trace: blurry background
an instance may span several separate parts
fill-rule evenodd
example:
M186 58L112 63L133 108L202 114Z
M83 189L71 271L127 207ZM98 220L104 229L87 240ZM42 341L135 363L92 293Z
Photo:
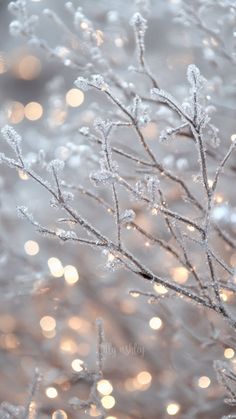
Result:
M112 273L104 270L104 256L86 248L60 243L38 235L30 224L17 218L16 205L27 205L43 225L54 225L55 211L50 208L48 196L23 173L18 173L0 165L0 287L0 402L5 401L18 405L24 405L35 367L39 367L44 377L37 398L40 419L56 418L54 411L61 410L61 418L70 419L99 416L95 408L85 413L74 411L67 402L73 397L87 398L88 390L87 380L77 380L76 375L83 363L94 369L96 362L96 333L94 322L97 317L103 317L106 336L104 381L100 387L103 405L107 410L107 419L159 419L171 417L182 418L217 419L230 412L223 402L223 389L219 387L212 365L213 359L230 359L234 364L234 351L226 339L216 345L207 345L212 326L204 321L204 311L174 300L156 305L149 304L146 298L133 298L128 291L135 287L150 291L143 283L123 272ZM55 55L52 59L33 42L29 46L23 36L11 37L8 27L12 19L8 9L8 1L2 0L0 4L0 125L7 123L14 126L23 137L24 154L28 160L37 162L39 150L44 149L47 161L56 157L66 161L66 179L72 184L87 182L88 172L97 163L98 155L78 132L78 127L91 124L102 105L109 113L109 104L91 93L84 94L73 86L73 81L84 72L72 67L71 50L78 61L86 65L86 53L83 57L76 41L42 13L44 7L54 10L73 33L72 18L61 0L26 1L30 13L40 16L36 31L39 38L45 39ZM135 48L133 32L128 22L137 8L149 17L149 27L146 38L147 58L151 69L162 86L183 99L187 93L186 68L192 62L199 66L209 82L209 101L218 107L214 119L220 129L223 148L235 130L235 91L234 68L231 61L217 53L216 41L208 34L197 30L194 25L184 26L175 20L183 5L179 0L152 0L150 14L145 10L147 1L134 2L105 0L74 1L74 5L80 6L97 29L97 42L108 56L116 74L142 91L143 78L126 71L135 60ZM184 149L158 146L159 125L151 122L145 133L168 167L180 170L194 169L194 161L189 146ZM155 264L163 264L163 271L169 267L175 280L183 283L187 281L188 274L173 264L169 256L152 252L150 242L135 242L137 254ZM224 196L219 199L218 211L215 216L225 225L236 231L235 198L229 185L234 172L230 172L224 187ZM210 12L208 24L222 19L222 36L227 38L235 25L235 10L216 9L213 17ZM89 200L79 201L80 209L103 228L109 230L110 224L99 208L95 211ZM152 232L152 223L140 210L138 222ZM208 313L209 319L221 324L212 313ZM154 293L166 293L165 289L155 287ZM236 255L230 254L231 265L235 264ZM1 151L9 152L1 141ZM230 294L225 293L225 300L232 298ZM226 205L231 198L231 207Z

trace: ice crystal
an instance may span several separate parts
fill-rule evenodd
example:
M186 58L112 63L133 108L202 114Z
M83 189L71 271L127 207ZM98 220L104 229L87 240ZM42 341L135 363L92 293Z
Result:
M55 159L53 160L49 163L48 168L49 172L59 174L63 171L64 167L64 163L63 161L58 159Z
M137 12L132 17L130 21L130 25L135 27L139 31L143 33L145 33L145 31L147 28L147 21L141 14Z
M17 153L19 152L20 146L22 140L20 135L16 132L14 128L8 125L5 125L1 130L2 135L3 137L12 149Z
M187 77L189 82L193 89L194 88L198 89L202 88L205 82L205 80L201 75L200 70L193 64L192 64L188 66L187 73Z
M116 179L116 174L108 170L104 170L106 169L95 172L92 172L90 176L90 180L96 185L94 186L103 186L113 184Z
M124 224L128 224L134 221L135 217L135 213L132 209L129 209L125 210L121 216L120 221Z
M87 79L83 77L78 77L75 82L76 87L77 87L83 91L86 91L90 89L90 88L89 84L88 79Z

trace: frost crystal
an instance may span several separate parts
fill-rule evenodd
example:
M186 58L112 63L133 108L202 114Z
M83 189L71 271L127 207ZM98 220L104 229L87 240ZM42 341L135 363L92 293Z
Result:
M33 215L30 213L29 212L27 207L23 206L18 206L17 209L17 213L19 217L23 219L27 219L32 222L34 222Z
M175 129L170 128L166 128L166 129L161 131L159 139L160 141L161 142L165 143L174 138L175 134Z
M96 185L94 186L100 186L112 184L116 179L116 174L108 170L100 170L102 171L92 172L90 176L90 180Z
M105 251L104 249L102 253L107 257L107 260L105 266L106 269L113 272L122 267L122 262L119 257L118 257L114 254L108 250L106 249Z
M110 131L112 127L112 125L111 121L107 120L106 121L99 118L96 118L94 122L94 127L95 129L103 134L103 136L107 137L108 136Z
M158 191L160 187L160 183L158 178L153 176L149 176L151 177L147 177L147 190L149 194L150 198L151 201L154 206L158 201Z
M16 36L20 36L18 35L22 32L23 28L23 25L17 20L15 20L11 22L9 26L9 30L11 35Z
M146 32L145 31L147 28L147 20L139 13L135 13L131 19L130 21L130 25L135 27L140 31Z
M77 87L83 91L87 91L91 88L90 87L88 83L88 79L87 79L83 77L78 77L74 83L76 86Z
M192 87L195 87L199 89L203 84L204 78L201 76L200 71L194 64L192 64L188 66L187 72L187 76L188 80Z
M122 215L121 214L120 221L124 224L128 224L134 221L135 217L135 212L131 209L127 209L127 211L126 209Z
M13 129L14 128L6 124L1 130L1 132L4 138L13 150L17 153L18 153L20 145L22 140L20 135Z
M79 131L82 135L87 136L89 135L90 131L89 127L83 126L85 127L81 127Z
M60 230L57 234L57 235L61 240L65 241L69 240L73 240L78 239L78 237L74 231L68 231Z
M63 161L58 159L55 159L51 161L48 166L48 171L52 173L55 172L58 174L64 169L64 163Z

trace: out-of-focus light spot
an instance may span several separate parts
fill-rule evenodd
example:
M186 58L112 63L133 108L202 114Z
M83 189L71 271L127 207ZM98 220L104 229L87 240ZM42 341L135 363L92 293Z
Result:
M102 31L100 30L96 30L95 34L97 46L99 46L103 44L104 40L104 35Z
M72 354L77 352L78 348L75 342L71 339L67 338L63 338L61 341L60 345L60 349L65 352L72 353Z
M77 353L78 353L82 356L86 356L91 352L91 348L90 348L89 344L88 344L84 342L84 343L79 344L77 347Z
M51 274L55 277L62 277L64 273L64 270L61 261L57 258L53 257L48 259L48 266Z
M177 403L171 403L167 405L166 410L168 414L169 415L173 416L177 414L178 413L180 409L180 405Z
M115 45L119 48L122 48L124 44L123 40L121 39L123 38L116 38L114 41Z
M109 262L110 262L114 261L115 257L112 253L108 253L107 260Z
M221 291L220 296L222 300L222 301L226 302L228 299L228 297L226 293L224 292L222 292Z
M12 349L16 349L20 344L20 343L15 334L11 333L7 333L7 334L0 336L0 347L11 350Z
M152 378L151 374L147 371L141 371L137 376L137 380L139 384L144 385L149 384L151 382Z
M129 295L130 293L130 297L131 296L134 298L138 298L140 295L140 293L135 291L130 291Z
M0 331L3 333L8 333L13 331L16 325L16 322L13 316L6 314L0 316Z
M104 419L117 419L117 417L113 416L108 416Z
M208 186L211 188L213 185L213 180L209 179L208 180Z
M89 411L89 415L92 417L95 417L100 416L100 413L96 406L92 404Z
M160 284L155 284L154 286L154 290L159 294L163 295L167 293L168 293L168 291L166 287Z
M120 307L121 311L127 314L131 314L135 312L136 310L136 306L134 302L129 300L123 300L122 302L121 300Z
M224 352L224 356L226 359L230 359L234 357L235 353L235 351L231 348L226 348Z
M48 331L42 330L42 332L43 336L47 338L48 339L53 339L56 335L56 329L52 329L54 330Z
M25 116L28 120L33 121L35 121L41 118L43 114L43 108L41 104L37 102L30 102L25 106L24 110Z
M74 330L79 330L81 327L83 322L82 319L81 319L77 316L73 316L69 318L68 323L69 327Z
M76 283L79 279L79 275L77 269L72 265L68 265L64 267L64 277L67 284L72 285Z
M80 26L81 26L81 28L85 30L88 29L89 25L88 27L88 23L84 22L82 22Z
M20 179L23 180L28 180L29 178L28 174L22 170L18 170L18 174Z
M28 412L28 419L34 419L36 415L36 413L37 405L35 401L31 401L29 405Z
M76 88L73 88L69 90L66 95L66 102L69 106L73 107L77 107L81 105L83 103L84 99L84 93L80 90Z
M111 384L108 380L102 379L104 380L100 380L97 384L97 389L99 392L101 394L105 396L111 394L113 390L113 386Z
M110 409L114 407L115 403L115 398L112 396L109 395L102 397L101 402L104 408L106 409Z
M151 328L155 330L159 330L162 326L163 322L162 321L159 317L154 317L150 319L149 324L150 328Z
M191 232L194 232L195 230L195 228L193 226L189 225L187 225L187 229Z
M199 378L198 381L198 386L203 389L204 389L208 388L211 382L210 378L206 376L203 376Z
M7 70L7 64L6 59L3 53L1 51L0 54L0 74L2 74L6 72Z
M153 215L157 215L158 214L158 210L155 208L154 207L151 211L152 216Z
M188 279L188 270L186 268L182 267L175 267L177 268L173 268L171 271L172 276L175 281L180 284L184 284Z
M149 122L146 126L142 127L142 132L145 136L145 138L150 139L150 140L156 138L158 134L157 126L156 123L152 122Z
M58 410L54 411L52 415L52 419L68 419L68 416L65 411L60 409L61 410ZM32 0L34 1L36 0Z
M71 364L72 369L77 372L79 372L83 370L83 361L79 359L74 359Z
M67 113L65 109L59 108L55 108L57 109L53 109L51 113L50 112L49 125L53 127L62 125L65 121L67 116Z
M40 325L42 329L43 330L48 332L53 331L56 327L56 321L53 317L49 316L45 316L40 319Z
M24 247L26 253L31 256L36 256L34 255L38 254L39 250L39 246L37 242L32 240L27 240L29 241L25 242Z
M53 398L52 399L57 397L58 393L56 388L52 387L48 387L45 392L47 397L49 398Z
M216 204L217 202L218 204L223 202L223 196L219 194L218 193L215 197Z
M236 141L236 134L232 134L231 137L231 141L234 142Z
M136 382L136 380L132 378L129 378L125 380L124 386L127 391L135 391L137 388L135 384Z
M23 57L22 57L19 62L17 67L17 71L18 75L21 79L28 80L32 80L36 78L37 78L41 71L41 64L40 60L36 57L32 55L27 55Z
M17 124L21 122L24 118L24 107L22 103L15 101L11 103L10 104L7 109L7 113L8 121L13 124Z

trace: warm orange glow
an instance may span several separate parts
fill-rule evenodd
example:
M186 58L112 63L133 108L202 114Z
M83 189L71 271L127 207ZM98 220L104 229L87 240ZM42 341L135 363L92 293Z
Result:
M77 107L81 105L83 103L84 99L84 93L80 90L76 88L73 88L69 90L66 95L66 102L69 106L73 107Z
M226 348L224 352L224 356L226 359L230 359L234 357L235 353L235 351L231 348Z
M152 378L151 374L147 371L144 371L140 372L137 376L137 380L139 384L144 385L149 384L151 382Z
M24 107L22 103L15 101L13 103L12 101L8 107L7 112L8 121L13 124L17 124L21 122L24 118Z
M215 197L216 204L217 202L218 204L223 202L223 196L219 194L218 193Z
M77 352L78 348L76 343L71 339L68 338L64 338L61 340L60 349L65 352L72 353L72 354Z
M69 327L74 330L79 330L81 327L83 323L83 320L81 319L77 316L73 316L69 318L68 323Z
M45 392L47 397L49 398L53 398L52 399L57 397L58 393L56 389L57 388L52 387L48 387Z
M150 328L154 329L152 330L157 330L161 328L162 326L162 320L158 317L154 317L150 319L149 324Z
M52 419L68 419L68 416L65 411L60 409L61 410L58 410L54 411L52 415Z
M111 392L112 394L113 388L111 384L108 380L102 379L104 380L100 380L97 384L97 389L99 392L101 394L105 396L105 395L109 395Z
M153 288L154 288L155 291L159 294L163 295L167 293L168 293L168 291L166 287L162 285L158 284L155 284Z
M64 270L61 261L57 258L53 257L48 259L48 265L51 275L58 278L63 276L64 272Z
M28 255L33 256L37 254L38 254L39 250L39 246L37 242L32 240L27 240L29 241L25 242L24 247L25 251Z
M115 404L115 400L113 396L108 395L103 397L102 396L101 402L103 406L105 409L109 409L113 408Z
M171 403L167 406L166 410L168 414L169 415L173 416L177 414L178 413L180 409L180 405L177 403Z
M25 115L26 118L31 121L35 121L41 118L43 114L43 108L41 104L37 102L29 102L25 107L24 111Z
M180 284L184 284L188 279L188 270L184 267L180 267L182 266L174 268L171 271L173 278L176 282Z
M203 389L204 389L208 388L211 382L210 378L206 376L203 376L199 378L198 381L198 386Z
M79 372L83 370L83 361L80 359L74 359L71 364L72 369L77 372Z
M95 417L100 416L100 413L96 406L92 404L89 411L89 415L92 417Z
M76 267L75 267L71 265L68 265L64 267L64 277L67 284L72 285L76 283L79 279L79 275L77 270Z
M37 78L41 71L41 64L40 60L36 57L32 55L27 55L22 58L19 61L17 70L19 77L25 80L32 80L36 78Z
M53 317L49 316L43 316L40 321L40 325L42 329L43 330L47 332L53 331L56 327L56 321Z

